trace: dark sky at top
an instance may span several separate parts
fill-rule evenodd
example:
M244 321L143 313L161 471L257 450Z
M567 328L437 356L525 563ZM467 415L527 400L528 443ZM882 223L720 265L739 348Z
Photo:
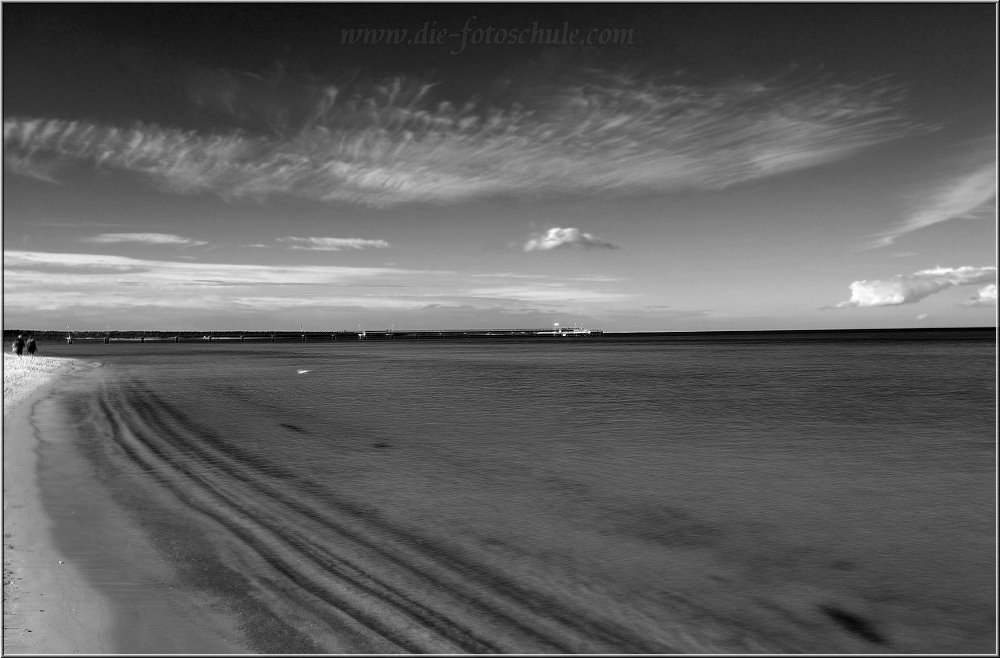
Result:
M708 81L781 74L791 65L806 73L828 70L850 79L888 71L908 85L916 103L953 112L992 90L990 41L992 7L987 4L800 4L741 5L691 4L324 4L117 4L38 4L4 5L4 115L88 116L95 120L169 120L175 125L198 121L180 90L192 70L237 70L262 75L278 66L293 76L343 77L347 70L368 78L396 75L420 75L444 84L452 97L484 93L481 83L497 76L523 77L553 75L556 67L545 68L546 59L572 57L576 63L628 68L642 75L662 75L677 71ZM543 46L469 45L457 56L458 39L439 46L342 45L342 30L367 27L406 28L412 36L426 23L457 34L472 16L471 27L522 28L537 22L543 28L560 28L565 20L573 28L632 28L635 36L632 46L572 50L572 54Z

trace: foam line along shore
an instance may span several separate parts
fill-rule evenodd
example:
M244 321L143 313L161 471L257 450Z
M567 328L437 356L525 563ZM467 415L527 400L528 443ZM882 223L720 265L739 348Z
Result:
M46 401L57 384L98 364L77 359L4 355L3 499L4 537L3 549L4 653L98 653L209 650L213 653L241 652L246 650L234 641L223 640L225 632L191 623L170 598L170 588L131 587L114 595L95 585L94 570L115 564L133 576L137 554L154 557L139 532L108 511L105 491L89 476L86 462L77 456L69 434L60 431ZM160 569L163 583L169 581L169 571L159 559L144 559L146 571ZM150 621L138 624L127 618L125 602L134 610L156 613L141 616ZM58 478L71 485L59 492L50 485Z

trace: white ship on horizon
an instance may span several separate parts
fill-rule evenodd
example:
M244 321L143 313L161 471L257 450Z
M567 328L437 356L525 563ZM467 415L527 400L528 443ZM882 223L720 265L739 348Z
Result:
M603 332L588 329L577 326L567 327L560 327L558 323L556 323L553 330L549 331L540 331L536 332L536 335L566 336L587 336L599 334Z

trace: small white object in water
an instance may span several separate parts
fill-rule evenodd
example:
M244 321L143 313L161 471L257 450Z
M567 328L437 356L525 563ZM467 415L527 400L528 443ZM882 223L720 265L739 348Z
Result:
M312 370L306 369L301 369L297 370L298 375L299 374L304 374L309 372Z

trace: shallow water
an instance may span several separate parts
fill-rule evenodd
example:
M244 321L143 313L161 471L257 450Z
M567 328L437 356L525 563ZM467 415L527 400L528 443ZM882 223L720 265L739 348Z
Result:
M253 649L271 652L896 652L991 652L995 642L995 342L959 332L939 339L805 338L518 341L484 343L406 341L248 345L52 345L47 353L98 360L105 366L67 381L46 404L122 508L178 569L178 586L203 605L238 614Z

